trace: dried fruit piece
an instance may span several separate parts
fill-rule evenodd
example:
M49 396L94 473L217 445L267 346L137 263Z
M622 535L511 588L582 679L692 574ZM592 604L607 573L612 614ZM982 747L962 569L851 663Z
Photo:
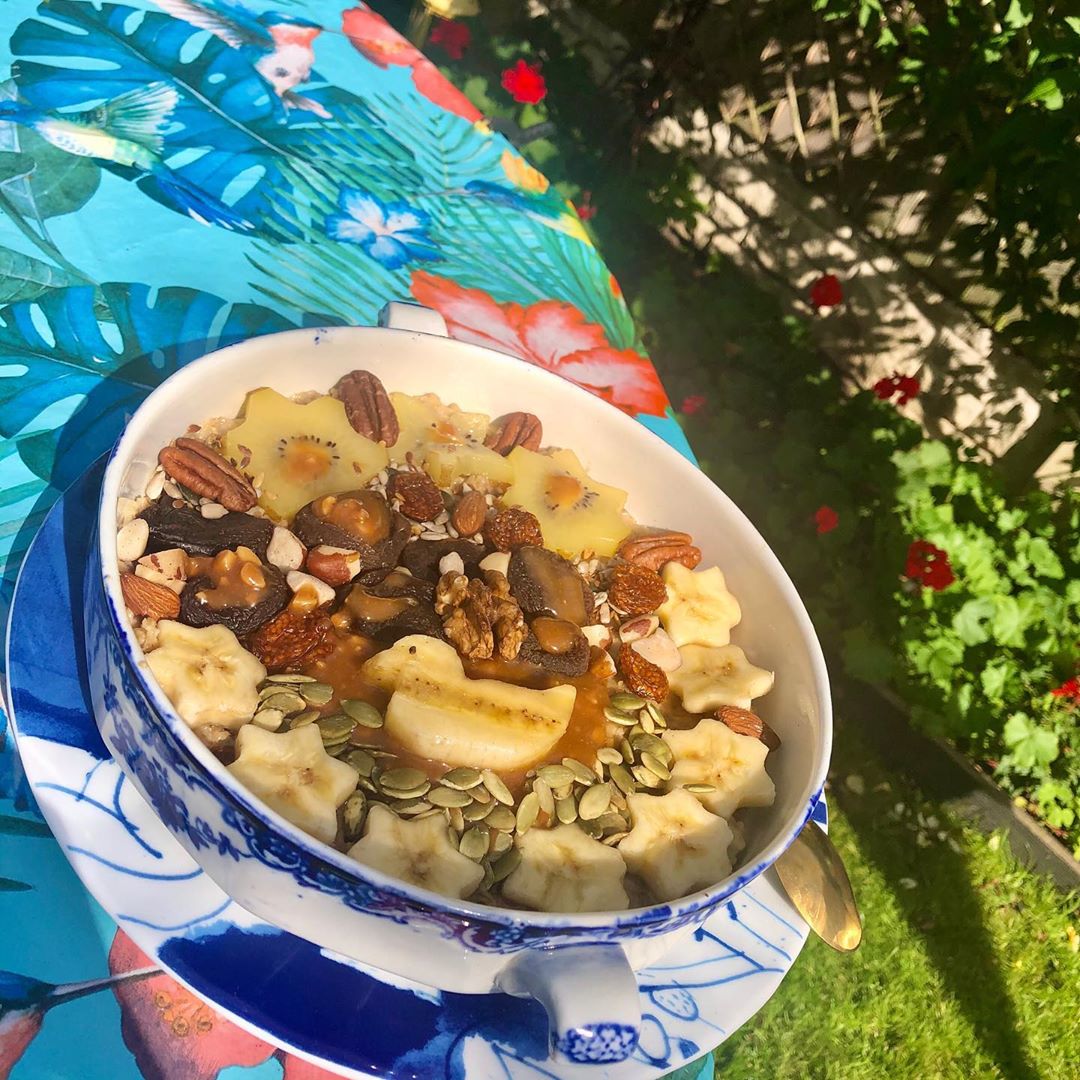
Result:
M300 508L293 521L292 528L301 541L311 549L322 545L354 551L360 555L360 569L390 568L395 565L410 535L410 526L406 519L391 508L382 496L372 491L346 491L335 495L325 495Z
M514 448L521 446L528 450L537 451L541 445L543 431L541 422L536 415L526 412L512 412L494 421L484 441L486 446L504 456L508 455Z
M160 450L158 460L167 475L199 496L208 498L229 510L243 512L255 506L257 497L254 487L246 477L220 454L204 443L194 439L183 437L175 440L175 444Z
M393 472L390 477L387 490L393 503L403 515L415 521L422 522L433 521L444 509L443 497L439 489L428 475L422 472Z
M331 389L330 394L342 402L349 422L355 431L374 442L380 442L389 448L397 441L400 431L397 415L381 380L372 373L364 370L356 370L341 377Z
M507 575L512 593L525 612L530 615L550 614L580 625L587 625L593 616L594 602L592 591L573 565L556 553L538 546L526 545L515 550L509 561Z
M780 738L770 726L752 711L735 706L720 706L715 712L716 718L737 734L748 735L758 739L771 751L777 750L781 744Z
M455 553L461 556L466 574L475 574L486 550L484 546L467 539L427 540L420 539L407 543L401 555L400 562L412 575L433 583L441 576L438 568L441 561L447 554Z
M533 620L530 631L521 646L518 659L565 677L577 677L583 675L588 669L592 649L581 629L572 622L542 616Z
M696 567L701 560L702 554L699 548L693 545L690 534L668 530L658 530L635 536L625 541L618 549L619 556L626 561L656 571L669 562L677 562L689 569Z
M239 512L231 512L213 521L205 519L186 503L176 506L173 499L163 494L159 499L140 515L149 527L148 551L152 553L178 548L184 549L189 555L212 556L223 550L243 546L248 548L264 559L273 533L273 524L266 519Z
M662 701L668 693L668 679L663 670L636 652L631 645L623 644L620 649L617 662L618 669L630 690L640 696L656 701Z
M481 531L485 521L488 507L485 497L480 492L472 491L463 495L456 504L451 515L451 523L460 536L472 536Z
M664 582L656 572L644 566L627 562L616 564L608 591L608 597L611 604L628 615L641 615L653 612L667 599L667 590Z
M525 545L543 547L544 540L539 522L534 514L518 507L508 507L500 510L486 522L484 532L486 539L500 551L511 552Z
M135 615L156 620L165 619L175 619L180 613L180 600L178 594L167 586L130 573L123 573L121 577L121 588L126 605Z
M302 612L286 609L253 633L248 639L247 645L269 671L295 667L312 662L328 654L332 647L328 639L332 626L328 617L319 612Z
M291 594L285 578L277 568L261 563L256 554L242 547L234 551L222 551L205 565L192 567L192 575L180 596L180 621L189 626L202 627L218 624L226 626L239 636L251 633L280 612L288 602Z
M420 633L436 637L442 637L442 624L433 607L434 590L431 583L395 570L377 581L364 580L352 586L340 610L332 617L336 626L386 642L394 642L407 635Z

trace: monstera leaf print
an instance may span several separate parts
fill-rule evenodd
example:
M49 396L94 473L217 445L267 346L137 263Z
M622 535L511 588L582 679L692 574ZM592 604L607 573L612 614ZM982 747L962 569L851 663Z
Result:
M411 152L388 132L362 100L336 87L304 85L304 96L330 117L324 120L309 110L288 110L253 65L264 55L257 46L235 46L170 15L113 4L94 5L73 0L54 0L43 7L43 16L22 22L12 38L16 83L23 102L47 115L94 106L158 82L173 87L179 95L163 133L163 163L185 183L230 206L239 218L278 238L294 238L295 230L275 217L268 203L269 192L285 187L281 166L286 162L303 175L316 179L331 169L334 152L348 134L351 171L368 182L407 186L417 178ZM165 187L154 177L113 163L112 169L134 179L156 200L186 213L188 207L173 185Z
M32 531L54 499L114 442L125 420L150 390L184 364L210 351L250 337L291 328L295 325L268 309L252 304L232 304L214 295L187 288L152 289L142 284L105 284L99 292L89 286L55 289L33 302L14 303L0 310L0 560L12 579ZM32 508L33 513L17 536L12 532Z

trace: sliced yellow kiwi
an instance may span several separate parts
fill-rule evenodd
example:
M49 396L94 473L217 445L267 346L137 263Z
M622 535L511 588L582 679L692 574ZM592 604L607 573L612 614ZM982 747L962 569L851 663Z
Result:
M399 421L400 429L399 437L389 451L392 462L405 462L408 452L419 458L421 449L430 445L466 445L481 447L491 419L486 414L465 412L455 405L445 405L433 394L413 396L393 392L390 397Z
M249 393L245 401L243 422L224 436L223 450L229 460L253 477L261 478L259 503L275 520L289 520L299 508L319 496L359 488L388 464L387 450L357 433L350 425L341 401L323 395L306 404L299 404L266 387Z
M517 446L507 458L514 471L514 480L502 497L502 504L523 507L533 513L539 521L546 546L568 557L575 557L587 550L603 557L612 555L633 525L622 511L628 494L620 489L599 483L588 476L576 455L571 450L557 450L545 455Z
M436 484L442 487L450 487L456 479L482 474L495 483L505 485L513 481L513 467L507 459L482 444L428 444L417 451L421 456L421 463Z

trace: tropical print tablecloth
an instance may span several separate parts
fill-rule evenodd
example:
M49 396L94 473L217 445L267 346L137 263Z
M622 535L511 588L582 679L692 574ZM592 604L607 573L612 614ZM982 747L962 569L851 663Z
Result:
M453 336L508 352L573 379L685 449L659 380L643 352L616 282L592 245L575 211L431 64L366 5L294 0L243 8L228 0L164 0L111 3L94 0L8 0L0 10L0 601L5 616L22 556L52 503L115 438L144 395L177 368L210 350L253 336L305 325L372 324L388 299L411 299L441 311ZM290 1071L288 1056L234 1027L163 975L83 1000L79 1032L66 1028L60 1008L44 1025L33 979L90 979L139 965L137 951L81 888L35 812L8 741L0 752L0 1078L79 1077L92 1059L93 1074L114 1077L275 1077Z

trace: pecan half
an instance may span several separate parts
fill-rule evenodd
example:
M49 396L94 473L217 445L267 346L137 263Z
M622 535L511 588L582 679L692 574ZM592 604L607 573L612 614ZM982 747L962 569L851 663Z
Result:
M390 446L396 442L400 433L400 425L395 411L381 380L369 371L355 370L340 378L331 389L330 394L342 402L350 424L356 432L369 439Z
M500 551L511 552L523 546L543 547L542 531L538 519L530 512L519 507L508 507L501 510L485 522L484 533L487 540Z
M487 503L484 495L476 491L472 491L463 495L456 504L451 515L451 523L460 536L472 536L479 532L483 526L487 513Z
M639 564L624 562L614 568L608 591L609 601L619 610L631 616L647 614L654 611L667 600L667 587L656 571Z
M387 491L391 501L404 516L418 522L432 522L444 509L443 497L439 489L427 474L422 472L395 472L390 476Z
M135 615L156 620L177 618L180 612L180 599L176 592L165 585L131 573L123 573L121 577L121 587L125 603Z
M513 412L494 420L485 439L485 446L506 457L514 448L521 446L529 450L538 450L542 440L542 424L538 417L528 412Z
M619 672L630 690L637 695L660 702L667 696L669 686L667 676L661 668L641 655L629 644L622 644L618 654L617 665Z
M754 737L764 743L771 752L777 750L781 744L780 738L768 724L750 710L735 706L720 706L715 713L715 717L722 722L734 733Z
M244 512L255 506L257 499L254 487L245 476L221 455L204 443L187 437L176 438L174 445L165 447L160 451L158 460L165 472L174 480L199 496L208 498L233 511Z
M667 562L677 562L690 569L695 568L701 560L702 554L699 548L691 543L692 537L687 533L665 530L631 537L620 546L618 553L627 562L658 572Z

